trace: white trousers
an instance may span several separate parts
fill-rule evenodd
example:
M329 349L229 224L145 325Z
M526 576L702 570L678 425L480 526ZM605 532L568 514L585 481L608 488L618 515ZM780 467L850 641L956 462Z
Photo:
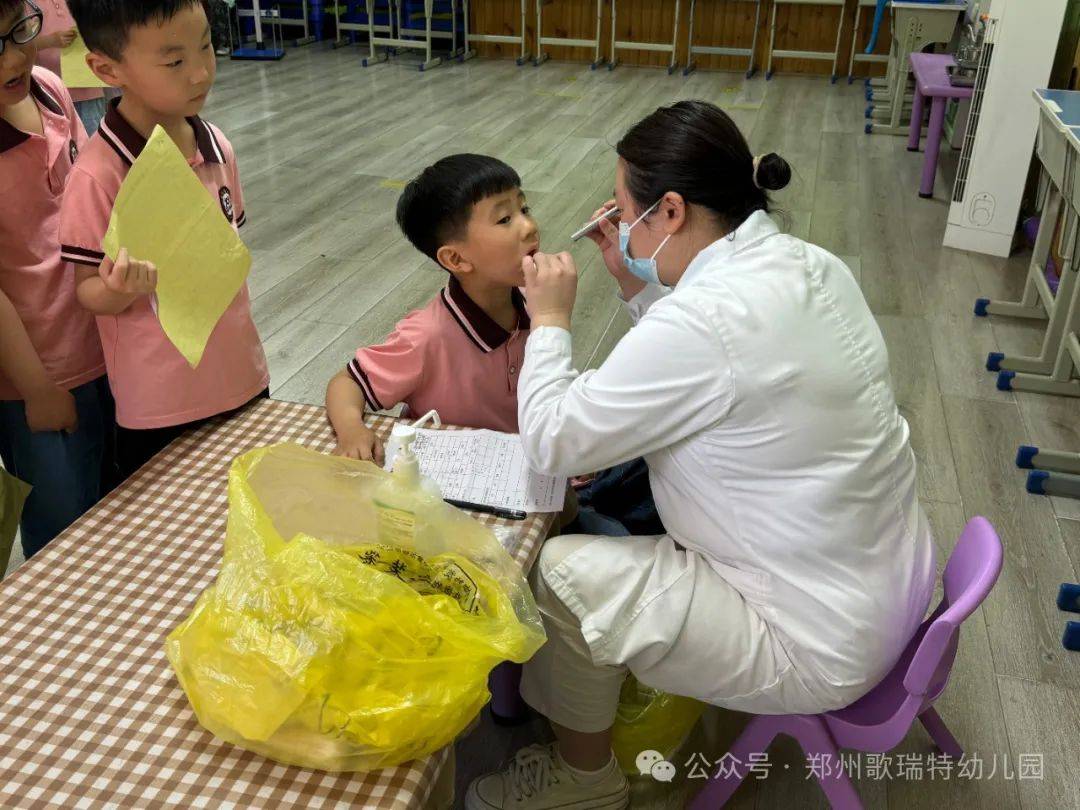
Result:
M670 693L692 697L714 705L757 714L815 713L848 705L867 691L865 686L841 688L799 672L775 631L700 554L682 549L668 536L613 538L575 535L550 538L545 544L530 578L549 640L524 667L520 692L528 704L557 724L582 732L599 732L613 726L621 685L629 669L641 683Z

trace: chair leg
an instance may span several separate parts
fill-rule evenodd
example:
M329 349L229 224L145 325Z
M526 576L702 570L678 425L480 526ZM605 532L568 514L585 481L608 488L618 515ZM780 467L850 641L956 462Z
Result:
M940 750L955 759L959 759L963 753L963 749L944 723L934 708L930 707L919 715L919 719Z
M842 766L839 749L821 718L804 716L797 718L799 722L789 733L799 742L811 768L818 763L818 771L815 775L833 810L862 810L863 806L860 798L853 784Z
M747 775L750 754L765 753L775 736L784 730L784 724L776 717L760 715L752 718L722 761L721 766L714 776L698 794L689 806L689 810L714 810L721 807L728 801Z

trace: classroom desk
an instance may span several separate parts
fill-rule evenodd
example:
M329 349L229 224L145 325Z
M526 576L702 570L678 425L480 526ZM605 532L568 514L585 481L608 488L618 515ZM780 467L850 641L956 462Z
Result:
M453 776L453 754L449 747L423 760L372 773L334 774L284 766L216 739L199 726L164 654L164 637L190 612L198 595L214 581L220 561L227 513L227 473L233 458L258 446L291 441L325 452L333 448L333 437L322 408L266 400L227 421L218 421L179 439L0 586L0 808L186 807L430 808L437 785L441 796ZM483 515L473 515L485 525L519 528L510 552L526 571L532 564L554 515L536 515L517 523ZM377 415L369 421L385 441L395 420Z
M910 55L924 50L928 45L949 42L952 38L960 16L966 9L966 2L947 2L933 3L892 0L893 26L884 103L871 105L866 114L873 120L866 122L865 133L907 135L908 127L905 119L907 90L910 73Z

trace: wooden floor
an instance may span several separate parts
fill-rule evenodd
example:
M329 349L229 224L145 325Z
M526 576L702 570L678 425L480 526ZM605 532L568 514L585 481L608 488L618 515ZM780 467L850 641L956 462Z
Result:
M614 167L613 145L627 126L659 105L685 98L710 99L730 112L758 152L777 151L791 162L797 179L777 200L793 232L839 254L855 273L888 341L896 390L919 462L919 487L945 558L967 517L983 513L997 526L1006 546L1005 569L987 605L965 625L953 679L938 709L966 750L983 758L983 779L931 780L928 772L878 779L864 774L858 786L867 807L1080 808L1080 654L1065 652L1059 642L1067 615L1054 608L1058 584L1076 580L1080 563L1080 502L1029 496L1012 459L1020 443L1080 450L1078 402L1041 395L998 392L982 365L989 350L1029 351L1038 346L1040 332L1030 326L971 316L976 296L1013 297L1020 291L1027 255L1001 260L941 248L947 182L940 176L934 200L916 197L922 155L906 153L903 139L862 135L863 89L812 78L776 76L771 82L708 72L669 77L662 70L621 68L612 73L563 64L518 68L513 63L478 61L418 73L408 62L362 69L358 50L317 47L291 51L280 64L224 63L205 115L223 128L238 152L250 224L242 232L255 257L251 286L255 316L270 359L273 397L321 404L326 383L358 347L380 339L405 312L428 301L446 277L405 242L393 222L394 203L404 181L440 156L462 151L492 153L516 166L541 227L544 250L567 249L567 235L611 192ZM588 242L572 249L583 271L574 321L574 359L580 368L599 364L629 326L603 267ZM766 808L826 806L791 746L778 746L770 779L743 786L733 806ZM674 786L635 782L634 807L678 807L697 782L685 780L685 759L696 751L715 761L743 720L717 711L685 747ZM459 783L497 763L518 745L546 733L541 722L510 731L485 723L458 746ZM1015 779L1020 755L1043 754L1042 779ZM930 751L927 734L916 728L899 750L924 755ZM946 175L956 155L944 155Z

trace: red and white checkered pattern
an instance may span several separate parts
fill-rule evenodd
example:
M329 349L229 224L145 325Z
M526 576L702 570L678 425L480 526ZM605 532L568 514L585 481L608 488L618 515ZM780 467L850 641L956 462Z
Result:
M0 808L186 807L425 808L439 773L451 755L449 749L393 769L357 774L332 774L282 765L217 740L199 726L163 654L165 636L191 611L197 597L217 576L227 512L227 473L233 458L256 447L289 441L327 452L335 444L322 408L263 400L229 420L214 422L178 440L0 586ZM540 514L518 523L475 514L486 525L520 529L510 554L528 569L554 517ZM385 440L394 420L376 415L370 423Z

